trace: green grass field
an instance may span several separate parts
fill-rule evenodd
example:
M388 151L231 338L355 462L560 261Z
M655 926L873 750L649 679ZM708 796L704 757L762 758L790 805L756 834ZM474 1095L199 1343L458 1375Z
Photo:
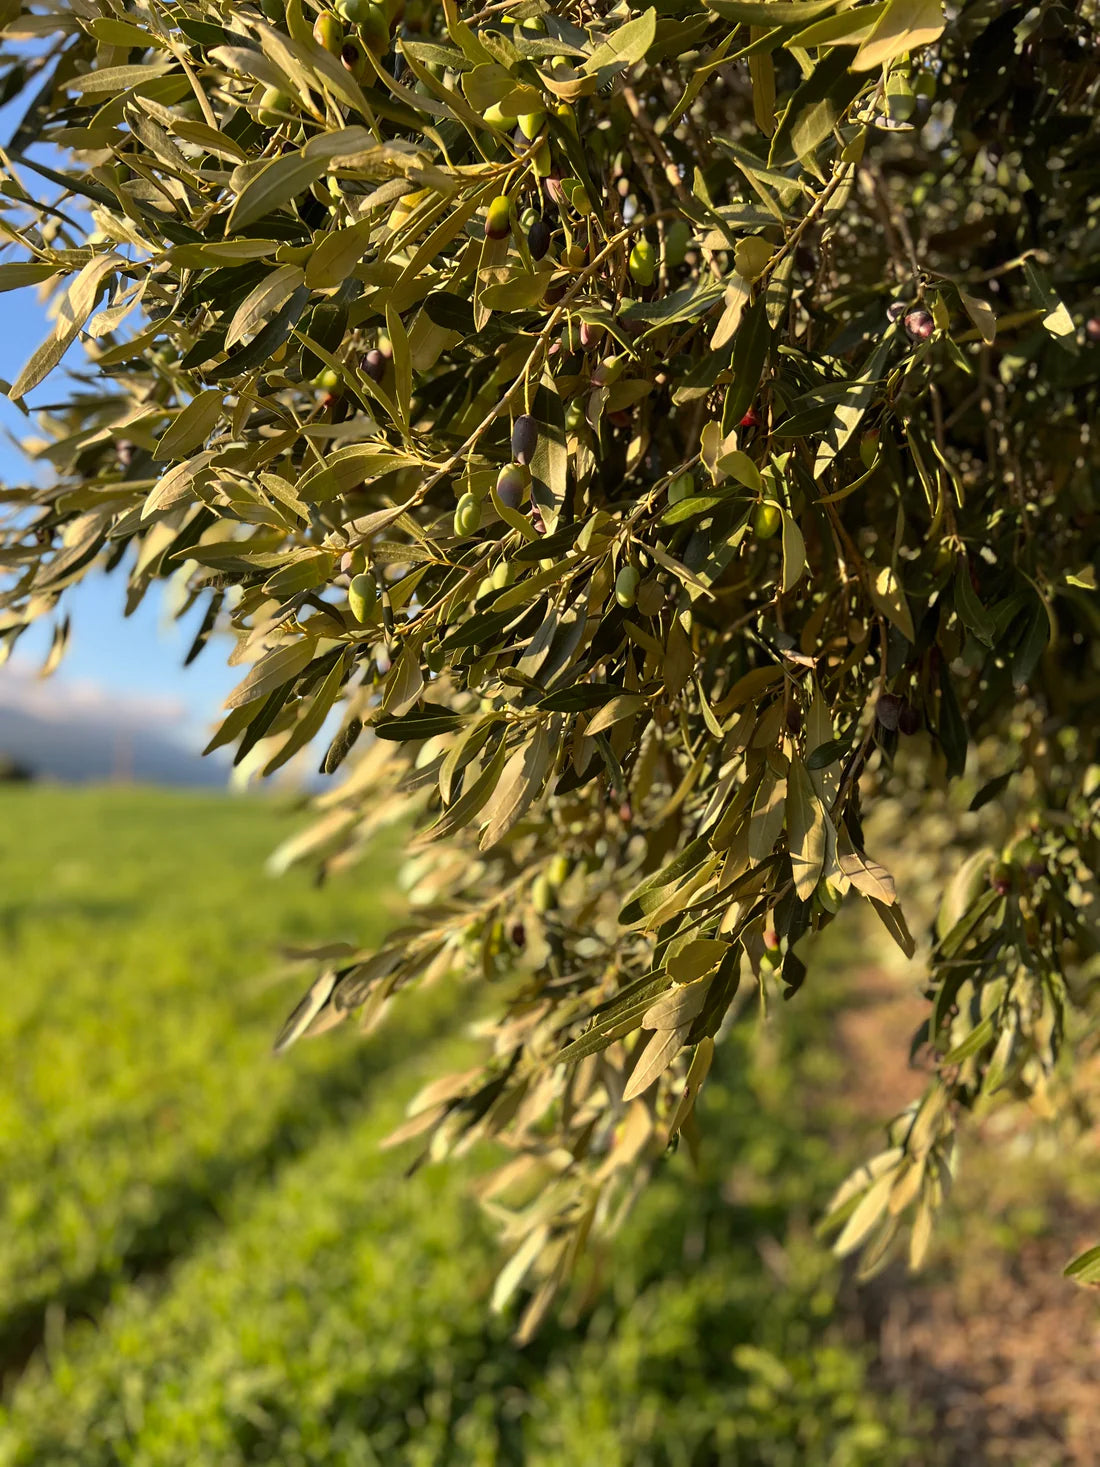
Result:
M460 1058L466 1046L453 993L414 994L371 1039L343 1029L272 1059L270 1040L298 992L280 970L278 946L344 936L368 942L399 908L389 881L396 850L318 890L302 872L271 880L262 861L298 818L273 803L128 789L0 789L0 958L5 976L0 1017L0 1171L0 1467L226 1467L255 1462L283 1467L474 1464L874 1467L945 1462L928 1412L885 1385L837 1299L838 1270L810 1234L815 1212L850 1158L836 1143L834 1103L805 1104L805 1087L826 1098L844 1079L834 1048L810 1043L815 1003L786 1010L761 1053L749 1028L732 1033L706 1100L701 1175L677 1153L631 1219L587 1313L559 1315L525 1351L509 1343L511 1321L486 1311L496 1257L489 1229L466 1193L473 1162L425 1168L406 1180L401 1154L376 1149L422 1081Z

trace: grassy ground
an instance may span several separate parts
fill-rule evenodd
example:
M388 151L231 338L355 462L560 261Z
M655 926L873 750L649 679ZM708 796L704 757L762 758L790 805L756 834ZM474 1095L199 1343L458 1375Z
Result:
M467 1041L449 1023L452 995L418 996L369 1042L341 1030L272 1061L270 1038L296 993L278 974L277 945L346 936L369 941L392 915L393 850L318 891L299 873L273 881L261 875L263 858L294 823L274 804L134 790L0 790L0 962L6 975L0 1021L0 1211L0 1464L161 1467L272 1462L284 1467L525 1463L853 1467L971 1461L1078 1463L1099 1426L1084 1356L1066 1362L1057 1421L1018 1409L1006 1426L988 1399L992 1386L950 1365L983 1428L977 1450L956 1454L958 1399L936 1388L944 1338L965 1338L966 1292L956 1260L978 1239L987 1290L999 1288L1024 1236L1042 1245L1062 1218L1098 1199L1085 1171L1070 1170L1069 1197L1056 1197L1049 1161L1029 1157L1016 1191L1001 1178L1002 1237L991 1230L981 1196L971 1197L923 1289L889 1277L874 1294L855 1293L812 1239L810 1225L829 1189L867 1138L869 1096L846 1097L854 1075L869 1083L896 983L882 1001L840 964L842 933L810 1000L788 1007L761 1050L748 1030L732 1035L706 1102L703 1174L693 1179L682 1154L673 1157L626 1230L595 1306L579 1320L561 1316L524 1352L509 1343L509 1323L485 1312L495 1258L490 1234L464 1191L469 1167L428 1168L405 1180L399 1157L376 1149L426 1075L454 1065ZM1076 1343L1088 1336L1087 1298L1059 1282L1042 1307L1059 1309ZM849 1026L820 1037L821 1018L842 996ZM1031 1449L1035 1439L1075 1454L1051 1458ZM1022 1206L1037 1176L1044 1190Z

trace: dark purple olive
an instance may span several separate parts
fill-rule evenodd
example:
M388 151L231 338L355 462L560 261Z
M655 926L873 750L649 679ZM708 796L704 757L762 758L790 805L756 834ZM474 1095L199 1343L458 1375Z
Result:
M532 259L538 261L545 257L550 247L551 239L551 227L545 218L540 217L531 225L527 237L527 243Z
M876 719L882 727L890 731L894 731L898 729L903 700L895 694L885 693L878 701L876 708Z
M898 301L894 301L887 307L887 314L890 321L895 323L905 315L908 309L907 305L903 302Z
M510 938L512 943L516 948L521 950L525 948L526 944L526 934L524 925L521 921L517 921L512 924L510 931Z
M372 349L366 353L362 359L362 369L369 378L376 383L380 383L384 377L386 366L386 360L381 351L377 349Z
M539 434L537 424L530 414L521 414L514 422L511 441L512 457L515 462L524 466L529 465L537 447Z
M918 308L908 312L905 316L904 321L905 329L912 339L921 341L926 340L932 335L935 328L933 319L928 311Z
M908 702L904 702L897 716L897 730L904 735L913 735L918 731L921 725L921 718L917 709Z

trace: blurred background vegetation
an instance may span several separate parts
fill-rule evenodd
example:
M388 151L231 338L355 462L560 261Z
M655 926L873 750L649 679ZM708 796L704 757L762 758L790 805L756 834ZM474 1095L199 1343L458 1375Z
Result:
M1087 1154L1060 1157L1057 1137L1009 1108L991 1119L1011 1148L984 1159L981 1126L971 1129L955 1204L920 1280L895 1269L859 1288L812 1232L829 1190L874 1141L881 1118L917 1094L921 1079L896 1063L921 1012L912 968L846 914L820 940L800 1002L761 1018L747 1010L720 1049L720 1074L705 1092L697 1167L682 1145L639 1205L610 1259L594 1260L573 1299L523 1351L510 1342L511 1321L486 1307L499 1254L468 1186L479 1158L406 1172L411 1152L377 1149L421 1084L477 1052L448 1019L470 994L442 986L396 1012L370 1039L342 1030L274 1061L270 1038L299 981L284 962L287 950L338 935L370 942L401 907L391 880L399 840L316 891L303 873L260 879L264 857L299 821L287 802L121 786L75 789L32 784L0 786L0 1067L0 1338L2 1467L170 1467L272 1462L282 1467L528 1463L849 1467L989 1463L1052 1467L1100 1462L1100 1338L1095 1298L1059 1275L1096 1216L1100 1179Z

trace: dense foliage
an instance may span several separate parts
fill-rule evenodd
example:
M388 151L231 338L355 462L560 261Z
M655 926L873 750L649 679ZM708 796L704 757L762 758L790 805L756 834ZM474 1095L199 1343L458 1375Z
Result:
M1096 404L1098 399L1097 6L920 0L661 0L659 6L340 4L61 3L26 12L4 3L3 96L28 99L7 155L0 286L41 286L57 323L10 389L24 403L82 335L89 364L41 415L50 487L7 489L0 632L9 646L96 564L126 569L131 607L162 577L206 611L194 654L226 626L248 671L214 740L269 774L308 748L335 707L343 716L322 767L351 769L322 799L319 823L280 854L332 870L354 859L386 821L415 816L410 921L377 948L328 947L279 1047L357 1014L374 1026L397 992L459 967L494 990L484 1063L429 1090L406 1127L436 1156L497 1136L515 1151L484 1191L514 1249L495 1298L535 1282L523 1329L533 1330L589 1239L612 1231L669 1144L695 1141L694 1104L719 1040L746 1006L806 982L800 940L863 897L906 953L916 949L881 851L866 851L862 813L902 763L929 789L967 773L1004 814L997 848L979 850L948 889L928 958L925 1098L890 1125L889 1144L833 1201L839 1248L876 1266L907 1233L918 1261L949 1182L959 1115L996 1094L1031 1094L1046 1113L1086 1114L1060 1050L1095 1053L1099 844Z

